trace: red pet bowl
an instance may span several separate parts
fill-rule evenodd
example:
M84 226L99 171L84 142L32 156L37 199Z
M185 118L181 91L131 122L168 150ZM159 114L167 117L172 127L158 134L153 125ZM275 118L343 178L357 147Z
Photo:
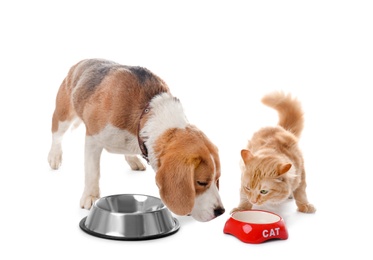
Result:
M282 239L284 240L288 238L288 233L283 218L278 215L274 213L262 210L250 210L246 211L240 211L234 212L228 220L227 220L223 230L225 234L230 234L236 237L243 242L247 243L258 244L266 241L272 239Z

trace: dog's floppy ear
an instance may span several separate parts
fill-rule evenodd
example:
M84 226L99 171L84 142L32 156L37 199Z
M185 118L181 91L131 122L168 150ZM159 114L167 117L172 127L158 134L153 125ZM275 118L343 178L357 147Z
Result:
M156 182L159 189L161 199L169 209L169 210L178 215L182 216L191 213L194 206L195 196L194 177L194 173L196 166L199 162L196 160L179 160L173 156L165 160L161 165L156 174Z

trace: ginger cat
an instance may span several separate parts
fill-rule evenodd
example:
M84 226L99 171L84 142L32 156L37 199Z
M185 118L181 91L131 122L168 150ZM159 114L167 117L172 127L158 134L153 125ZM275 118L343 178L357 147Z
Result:
M271 127L265 127L256 132L248 143L247 148L241 151L241 169L242 173L241 177L240 200L238 207L234 208L231 213L241 210L250 210L254 205L279 204L290 198L294 198L299 211L306 213L313 213L317 210L313 205L308 202L306 191L306 176L302 154L298 146L298 139L303 129L304 118L300 102L289 94L285 94L282 92L274 92L264 96L262 102L266 105L278 111L279 117L279 122L277 126Z

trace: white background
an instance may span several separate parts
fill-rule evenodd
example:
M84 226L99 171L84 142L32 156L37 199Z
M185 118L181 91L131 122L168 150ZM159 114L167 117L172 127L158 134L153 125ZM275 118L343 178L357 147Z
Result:
M147 259L153 257L161 259L224 259L233 258L262 259L314 259L318 257L357 257L372 259L371 242L372 228L370 211L372 195L372 138L373 6L369 1L116 1L1 1L0 6L0 134L1 171L0 180L1 205L0 210L1 259L121 259L128 258ZM71 65L84 58L107 58L123 64L145 66L163 78L183 104L189 121L204 131L219 148L222 166L221 195L227 213L205 224L186 217L178 217L182 228L175 234L161 239L135 242L105 240L88 235L80 230L78 224L89 212L78 207L83 187L83 164L84 126L67 133L63 147L64 151L63 166L57 171L50 170L47 160L51 138L50 128L56 92ZM261 127L277 124L277 113L261 104L260 98L272 89L290 92L301 100L305 113L305 127L300 144L305 158L309 199L318 209L315 214L308 215L297 212L293 200L274 210L285 218L290 238L256 245L243 243L234 237L223 233L223 228L231 209L239 203L239 155L254 131ZM132 172L122 156L103 152L101 187L103 196L121 193L138 193L158 196L152 168L142 172Z

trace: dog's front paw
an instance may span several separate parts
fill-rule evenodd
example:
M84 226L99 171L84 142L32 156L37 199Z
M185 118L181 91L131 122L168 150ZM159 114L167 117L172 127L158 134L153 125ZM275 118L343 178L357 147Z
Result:
M146 170L146 164L143 163L140 158L136 155L125 155L125 158L127 162L130 166L132 170L138 170L142 171Z
M51 168L55 170L59 168L62 162L62 150L57 148L52 148L49 153L48 156L48 161Z
M98 198L99 200L99 196L89 195L84 195L84 193L80 201L80 203L81 208L83 208L89 210L93 204Z

